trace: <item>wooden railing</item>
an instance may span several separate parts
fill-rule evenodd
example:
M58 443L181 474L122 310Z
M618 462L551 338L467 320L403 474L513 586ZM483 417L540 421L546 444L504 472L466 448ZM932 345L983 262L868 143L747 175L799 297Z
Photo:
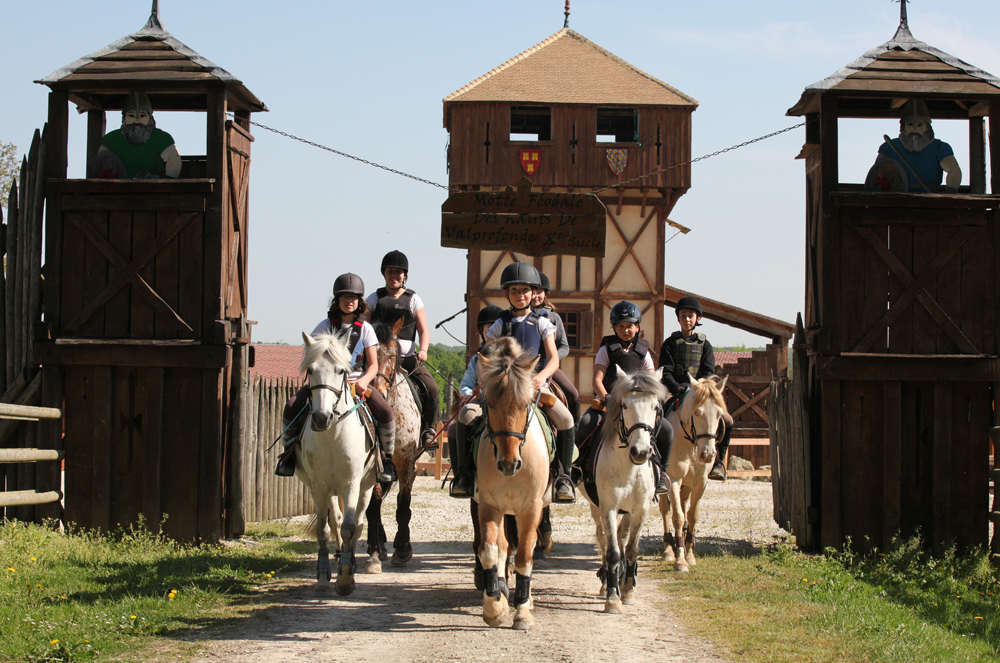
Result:
M31 506L62 501L63 495L61 489L43 491L35 490L0 491L0 507ZM0 449L0 464L48 462L53 461L61 462L64 456L63 451L55 449L16 448L12 449ZM42 419L62 419L63 413L60 409L24 406L0 403L0 419L16 421L38 421Z

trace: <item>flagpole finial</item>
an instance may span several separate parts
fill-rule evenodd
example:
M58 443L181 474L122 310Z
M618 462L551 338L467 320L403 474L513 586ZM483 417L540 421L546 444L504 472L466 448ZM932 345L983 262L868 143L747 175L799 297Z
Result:
M908 23L907 12L906 7L908 0L899 0L900 6L900 28L908 28Z
M570 5L570 0L566 0L565 4L564 15L564 23L563 28L566 29L569 27Z
M149 19L143 29L143 31L156 32L166 32L160 17L159 0L152 0L151 13Z

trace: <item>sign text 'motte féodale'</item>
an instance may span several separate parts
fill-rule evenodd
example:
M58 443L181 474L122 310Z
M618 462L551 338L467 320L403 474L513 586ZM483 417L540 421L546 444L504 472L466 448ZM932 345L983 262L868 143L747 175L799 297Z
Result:
M593 194L578 194L531 192L529 182L522 180L516 189L509 187L503 191L453 192L442 206L441 246L490 250L507 250L534 256L559 254L603 257L605 252L606 211L602 203Z

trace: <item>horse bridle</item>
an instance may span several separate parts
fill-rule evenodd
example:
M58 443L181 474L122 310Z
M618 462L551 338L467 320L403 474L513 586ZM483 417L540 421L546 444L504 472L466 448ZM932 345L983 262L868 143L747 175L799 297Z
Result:
M525 443L527 431L533 418L534 407L537 407L541 394L541 390L539 390L533 403L529 403L524 407L527 411L526 420L523 428L521 432L509 431L493 431L490 421L488 402L484 399L481 401L486 428L486 432L490 442L493 447L495 457L497 457L497 447L493 436L506 436L516 438L520 440L519 449L519 454Z
M644 422L638 422L632 426L626 429L623 414L623 408L619 407L617 422L618 426L618 433L620 441L620 448L628 448L630 437L632 433L638 430L645 430L650 434L651 438L655 438L661 425L662 417L662 410L657 406L657 414L655 422L652 426Z
M678 413L678 421L682 429L685 438L693 445L697 445L699 439L710 439L717 440L717 434L713 433L708 433L697 435L694 423L694 417L690 417L690 423L691 431L688 431Z
M338 418L334 421L338 423L344 418L356 410L361 401L359 400L357 406L350 408L346 413L341 413L337 411L336 406L342 399L344 391L347 389L347 371L342 372L342 386L340 391L331 385L323 383L309 387L311 397L312 391L323 389L331 391L336 397L335 405L333 413ZM310 407L311 405L311 398L310 399Z

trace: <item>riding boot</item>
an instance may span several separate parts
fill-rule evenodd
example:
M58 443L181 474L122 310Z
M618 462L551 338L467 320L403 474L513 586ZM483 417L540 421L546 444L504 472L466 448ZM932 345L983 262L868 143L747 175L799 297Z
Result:
M474 490L474 483L470 467L470 454L468 442L469 427L457 421L455 441L454 474L450 487L449 496L457 498L471 498Z
M278 463L275 472L276 476L294 476L294 472L297 464L297 449L302 426L302 422L301 418L297 417L291 421L283 420L282 435L281 439L284 449L278 458Z
M576 498L574 486L569 474L572 463L575 446L575 428L570 428L566 430L559 430L556 435L557 475L554 484L555 495L553 501L561 503L567 503L574 502Z
M580 411L580 400L569 402L567 406L569 410L573 420L574 425L579 424L581 418Z
M655 437L659 459L659 472L656 481L655 494L665 494L669 492L669 481L667 475L667 470L672 447L673 435L673 429L669 422L665 419L660 418L660 426Z
M708 478L712 480L725 481L727 477L726 458L731 439L732 426L720 421L720 427L724 429L722 439L717 446L717 456Z
M390 483L397 480L397 473L392 461L395 444L395 424L393 420L386 424L378 424L378 433L380 444L383 454L383 469L377 480L382 483Z

